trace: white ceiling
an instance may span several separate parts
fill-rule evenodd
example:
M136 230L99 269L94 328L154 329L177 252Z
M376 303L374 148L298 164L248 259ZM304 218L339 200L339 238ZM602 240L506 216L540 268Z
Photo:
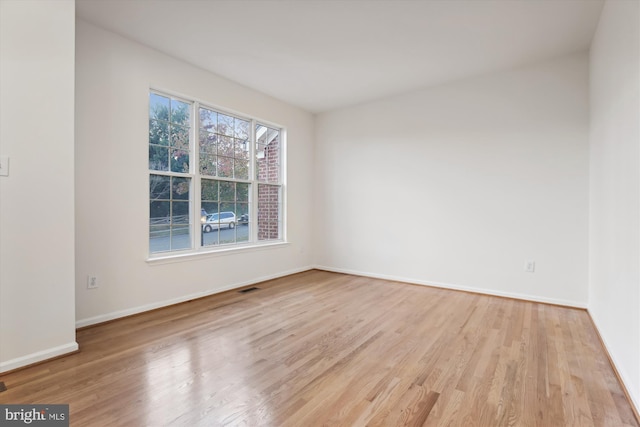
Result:
M80 18L227 78L313 112L320 112L479 74L526 64L588 49L599 18L603 0L234 0L77 0L77 13Z

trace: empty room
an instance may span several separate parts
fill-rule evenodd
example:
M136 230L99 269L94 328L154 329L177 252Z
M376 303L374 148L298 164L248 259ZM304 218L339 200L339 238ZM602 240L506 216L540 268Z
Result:
M640 426L640 1L625 0L0 0L0 425L145 426Z

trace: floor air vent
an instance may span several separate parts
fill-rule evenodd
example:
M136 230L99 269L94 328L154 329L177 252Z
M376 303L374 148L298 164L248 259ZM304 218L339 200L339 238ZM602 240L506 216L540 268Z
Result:
M261 289L257 287L252 287L244 289L243 289L237 292L242 293L247 293Z

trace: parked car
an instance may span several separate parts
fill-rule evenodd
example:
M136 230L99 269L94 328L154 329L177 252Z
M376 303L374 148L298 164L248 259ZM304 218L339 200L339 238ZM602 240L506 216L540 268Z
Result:
M249 221L249 215L247 214L243 214L239 217L238 222L238 224L243 225L248 225Z
M202 225L204 232L210 232L215 229L226 228L233 229L236 224L236 215L232 212L221 212L207 215L206 220Z

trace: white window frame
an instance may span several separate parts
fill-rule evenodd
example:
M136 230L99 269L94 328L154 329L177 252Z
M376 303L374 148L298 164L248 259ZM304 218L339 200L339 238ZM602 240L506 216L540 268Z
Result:
M175 99L190 105L189 156L189 172L185 173L150 169L148 155L146 160L149 182L151 175L157 175L190 178L189 199L191 248L186 249L151 252L149 228L147 226L147 245L148 261L167 261L178 260L206 254L224 254L241 250L254 250L287 244L286 192L286 160L287 132L285 127L270 121L257 118L221 107L214 104L161 89L149 88L147 98L154 94ZM199 166L200 162L199 142L200 124L200 107L249 122L249 180L214 176L201 175ZM202 236L201 211L201 183L203 179L229 182L246 183L250 185L249 200L249 241L203 246L201 242ZM265 126L279 131L279 154L278 183L265 182L257 180L256 139L256 125ZM258 240L258 184L278 185L280 189L279 218L279 239ZM147 222L150 216L149 190L147 185ZM149 103L146 112L149 124ZM147 136L147 147L149 141Z

